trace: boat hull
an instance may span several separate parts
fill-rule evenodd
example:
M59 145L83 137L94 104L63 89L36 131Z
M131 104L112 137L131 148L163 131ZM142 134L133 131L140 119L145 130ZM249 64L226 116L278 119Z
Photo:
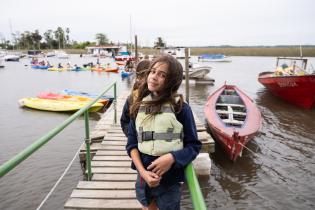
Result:
M229 158L230 160L234 161L241 156L244 147L258 132L261 126L261 116L260 112L257 107L249 97L239 89L235 86L229 85L224 85L216 91L209 97L204 110L207 123L213 136L215 141L219 144ZM241 126L233 126L228 124L221 119L216 108L218 100L220 96L225 89L235 90L241 99L242 101L242 106L246 108L246 117Z
M309 109L313 108L315 105L315 75L293 76L274 76L273 72L263 72L259 74L258 81L263 85L273 94L291 103L304 108Z
M18 101L21 106L24 106L29 108L47 111L62 112L71 112L76 111L84 107L88 102L78 102L62 101L46 99L34 98L24 98ZM89 110L91 112L95 112L99 110L103 107L103 104L99 103L94 103Z

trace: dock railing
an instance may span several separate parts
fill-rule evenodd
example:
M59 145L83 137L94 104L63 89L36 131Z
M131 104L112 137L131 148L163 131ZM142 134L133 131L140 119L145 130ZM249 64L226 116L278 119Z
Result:
M91 160L90 147L91 141L89 127L89 108L95 103L106 93L113 87L114 89L114 98L113 102L114 108L114 121L113 123L117 124L117 86L115 81L105 88L101 94L92 101L69 117L62 123L38 139L32 144L19 153L9 160L0 166L0 179L9 172L26 159L50 140L62 131L75 120L83 114L84 114L85 128L86 159L87 173L87 178L90 182L92 176L91 167ZM199 210L207 210L206 206L199 184L198 180L193 167L191 163L185 168L185 173L187 181L188 188L190 192L194 209Z
M86 153L87 167L88 171L87 178L89 181L91 178L91 165L90 144L91 142L89 128L89 108L94 104L106 93L113 87L114 89L114 98L113 102L115 115L114 119L114 123L118 122L117 121L117 117L116 102L117 93L116 82L113 82L105 88L103 92L97 97L92 101L88 103L82 108L76 112L68 118L62 123L38 139L32 144L26 148L18 154L0 166L0 178L9 172L27 158L40 148L63 130L75 120L83 114L84 114L85 124L85 133Z

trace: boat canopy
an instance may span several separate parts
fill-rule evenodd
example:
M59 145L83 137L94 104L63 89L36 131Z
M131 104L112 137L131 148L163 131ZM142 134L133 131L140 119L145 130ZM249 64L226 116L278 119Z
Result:
M199 56L200 58L211 59L222 59L226 57L224 54L203 54Z

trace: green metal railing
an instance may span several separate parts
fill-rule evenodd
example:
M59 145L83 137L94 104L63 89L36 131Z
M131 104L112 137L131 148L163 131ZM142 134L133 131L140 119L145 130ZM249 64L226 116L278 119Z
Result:
M37 140L18 154L0 166L0 178L9 172L19 164L26 159L50 140L58 134L75 120L83 114L84 114L85 128L86 159L87 177L88 180L91 180L92 175L91 168L91 162L90 145L91 143L89 127L89 108L95 103L108 91L113 87L114 89L114 99L113 103L114 107L114 123L117 123L117 107L116 109L117 89L116 82L113 82L105 88L103 92L99 96L89 103L84 107L79 110L72 115L62 123ZM206 210L206 207L204 199L200 189L199 183L197 178L193 167L191 163L185 168L185 172L188 186L191 196L194 209L199 210Z
M46 143L59 133L76 119L84 113L85 125L85 131L86 155L86 159L88 171L88 180L92 179L91 178L91 162L90 149L90 145L91 139L90 141L89 124L89 108L95 103L108 91L114 86L114 102L115 122L117 122L116 103L116 95L117 97L116 90L117 92L116 83L117 82L113 82L105 88L103 92L99 96L82 108L76 112L67 119L61 124L53 129L43 136L37 140L18 154L0 166L0 178L2 177L10 171L20 163L26 159Z
M187 165L185 169L185 173L188 187L190 192L191 197L193 206L195 210L207 210L207 208L202 194L198 180L194 169L192 165L192 163L191 163Z

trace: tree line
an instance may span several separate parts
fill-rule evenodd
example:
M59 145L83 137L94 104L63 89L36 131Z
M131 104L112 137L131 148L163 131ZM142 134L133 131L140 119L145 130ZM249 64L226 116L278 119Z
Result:
M84 49L88 46L99 45L115 44L111 41L110 41L105 33L97 33L95 36L95 42L86 41L80 42L74 40L70 40L70 30L68 27L64 29L58 26L56 30L48 30L42 34L40 34L39 30L32 31L16 32L11 34L11 39L6 39L0 35L0 49L15 50L34 50L57 49ZM166 44L161 37L158 37L154 43L154 48L162 47L166 47ZM134 47L130 42L126 47Z

